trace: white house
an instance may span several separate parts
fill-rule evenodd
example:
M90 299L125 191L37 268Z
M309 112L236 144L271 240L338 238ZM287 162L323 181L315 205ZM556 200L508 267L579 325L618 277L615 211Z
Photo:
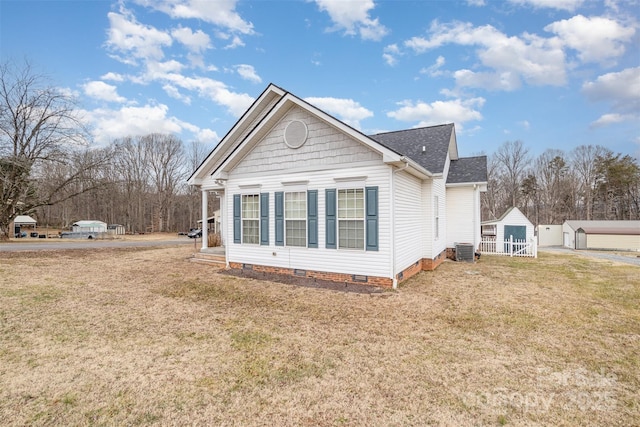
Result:
M220 197L222 234L227 266L303 276L352 283L392 286L423 269L432 270L443 261L449 248L456 242L471 242L477 247L480 240L480 192L487 190L486 156L459 158L454 125L450 124L385 133L367 136L287 91L270 84L191 176L188 184L198 186L202 193L202 218L206 222L209 192L214 192ZM206 228L203 232L202 249L207 249Z

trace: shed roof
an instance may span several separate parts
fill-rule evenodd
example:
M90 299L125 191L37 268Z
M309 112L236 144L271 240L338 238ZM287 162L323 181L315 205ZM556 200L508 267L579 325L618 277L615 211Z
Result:
M33 224L37 224L37 221L31 217L27 215L18 215L14 220L14 224L20 225L21 224L29 224L29 225Z
M567 220L566 223L575 231L581 229L587 234L600 234L623 235L640 235L640 220Z

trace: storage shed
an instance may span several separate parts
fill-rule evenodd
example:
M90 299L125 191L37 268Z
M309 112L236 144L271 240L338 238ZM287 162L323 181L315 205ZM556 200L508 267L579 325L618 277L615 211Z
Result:
M35 232L37 224L36 220L30 216L26 215L18 215L14 220L11 229L13 229L15 237L21 237L21 233L25 231L24 228L31 228Z
M484 240L508 241L511 235L514 240L525 241L529 241L534 238L535 231L534 226L522 212L516 207L510 207L499 219L484 221L481 224L483 241Z
M562 227L563 239L563 246L575 249L579 249L640 251L640 221L626 220L569 220L564 222Z

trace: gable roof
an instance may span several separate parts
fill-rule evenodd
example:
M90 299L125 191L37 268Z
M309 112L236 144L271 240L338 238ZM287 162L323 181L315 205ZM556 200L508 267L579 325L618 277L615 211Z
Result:
M484 183L488 182L487 171L487 156L477 156L475 157L461 158L451 161L447 179L447 184L470 183Z
M453 123L441 125L384 133L368 136L305 101L275 85L270 84L188 179L189 185L198 185L203 183L205 179L225 179L227 174L260 140L293 106L298 106L315 115L328 124L345 133L360 143L381 154L385 163L397 166L408 165L408 172L423 179L444 172L447 156L453 162L464 161L455 164L452 180L446 183L486 183L486 157L458 159L455 129ZM464 171L467 166L470 170Z
M369 137L383 145L408 157L415 161L423 167L431 172L436 174L443 173L447 155L449 152L452 136L455 138L454 124L447 124L420 128L396 131L371 135ZM457 159L457 147L455 147L455 156Z
M640 235L640 220L568 220L564 222L571 227L575 231L581 229L588 234L600 234L623 235Z
M527 220L532 226L533 224L523 212L518 208L514 206L513 206L509 208L497 219L483 221L482 220L481 225L487 225L496 224L502 221L514 210Z
M21 224L25 225L28 224L35 224L38 222L30 216L26 215L17 215L14 220L14 224L20 225Z

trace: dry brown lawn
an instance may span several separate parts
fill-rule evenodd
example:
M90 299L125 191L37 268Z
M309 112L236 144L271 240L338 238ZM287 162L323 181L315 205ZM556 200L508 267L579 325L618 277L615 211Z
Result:
M484 257L476 264L445 262L437 271L420 273L395 291L369 295L310 288L218 274L215 267L187 262L193 247L184 247L17 253L0 253L0 425L138 425L339 426L506 425L640 425L640 268L568 255L542 255L538 260Z

